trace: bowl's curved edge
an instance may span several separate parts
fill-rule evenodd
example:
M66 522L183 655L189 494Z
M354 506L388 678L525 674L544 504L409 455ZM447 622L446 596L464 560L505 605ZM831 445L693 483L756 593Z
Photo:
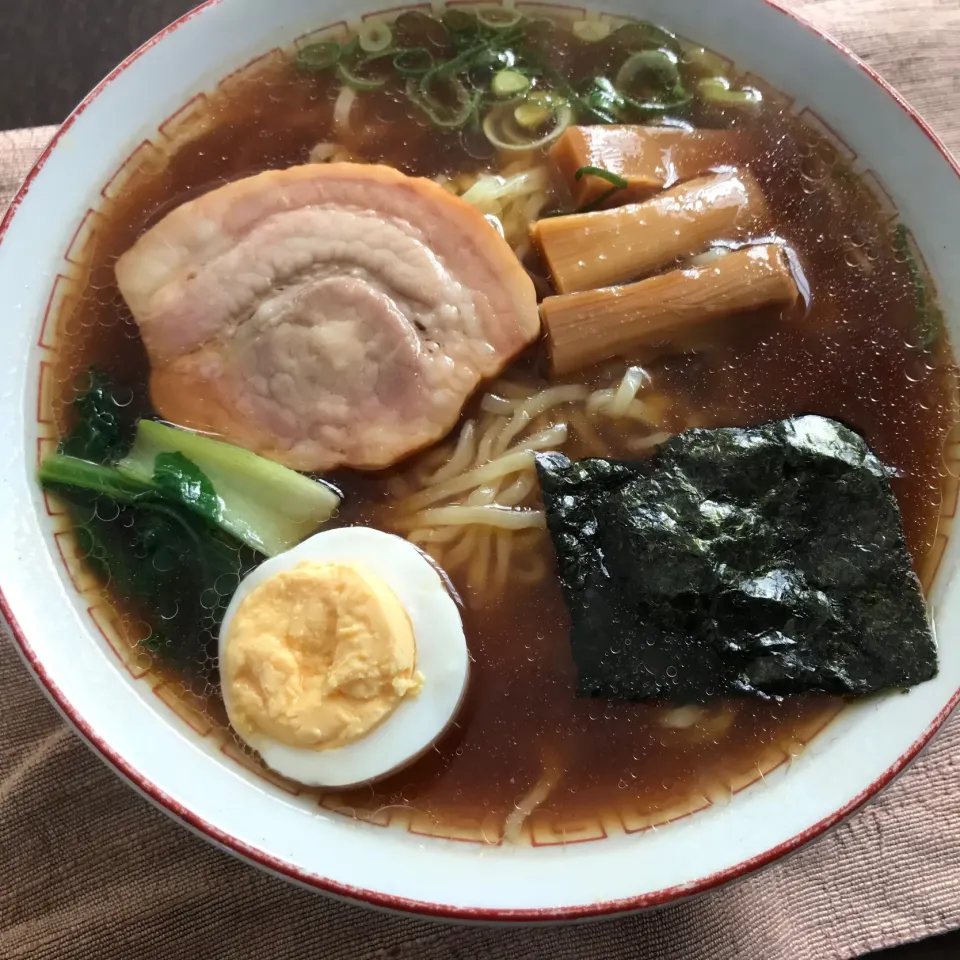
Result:
M940 138L923 118L900 93L875 70L850 49L795 11L786 7L781 0L762 0L765 4L797 23L797 25L813 33L840 53L874 81L910 118L941 154L956 174L960 178L960 161L952 155Z
M290 880L337 897L388 910L434 918L485 923L533 923L608 917L659 907L701 894L746 876L790 854L847 818L900 774L936 734L960 702L960 688L918 738L881 776L834 813L759 855L694 882L633 897L572 907L512 910L458 907L406 899L346 885L299 869L224 832L185 807L144 776L93 732L48 674L29 643L0 585L0 613L5 618L22 658L56 708L104 762L162 811L208 840L248 862ZM207 0L162 30L122 62L90 92L64 122L33 166L0 222L0 244L35 179L63 135L108 86L147 51L179 27L222 0ZM915 123L960 178L960 165L926 122L900 94L856 54L778 0L762 1L833 47L879 85Z

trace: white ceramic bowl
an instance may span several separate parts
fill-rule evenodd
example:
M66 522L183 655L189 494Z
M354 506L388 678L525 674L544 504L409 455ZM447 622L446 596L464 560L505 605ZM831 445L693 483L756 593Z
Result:
M939 539L932 601L941 640L941 675L906 695L890 695L846 710L792 763L740 792L728 806L712 806L655 831L630 832L629 822L581 821L567 825L565 837L549 836L523 847L489 846L470 824L452 838L439 838L408 819L357 821L286 791L231 758L198 716L179 706L114 638L104 607L93 606L61 517L52 516L33 478L38 456L54 443L49 416L49 377L58 304L75 289L70 263L95 226L101 197L123 188L123 175L191 113L187 103L251 60L322 25L384 7L379 0L212 0L155 38L110 75L70 117L29 177L0 227L0 355L7 357L0 412L5 440L0 465L0 582L3 608L28 663L55 703L108 763L172 816L235 854L312 887L373 904L426 914L482 920L547 920L608 914L656 905L703 891L762 866L823 832L889 782L934 734L958 699L960 677L960 593L954 588L960 537ZM732 57L740 67L766 78L842 135L862 170L871 170L914 233L938 284L955 343L960 339L959 170L920 119L862 63L769 0L604 0L607 11L647 16ZM952 514L956 488L947 497Z

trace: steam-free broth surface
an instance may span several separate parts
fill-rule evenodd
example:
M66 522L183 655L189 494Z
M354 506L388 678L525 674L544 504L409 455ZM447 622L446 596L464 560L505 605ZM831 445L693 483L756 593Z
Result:
M747 165L765 191L772 218L769 232L793 252L804 299L779 319L763 311L723 324L724 334L696 353L641 360L663 405L665 430L756 424L806 412L836 418L861 433L882 461L897 470L892 481L915 566L928 554L937 528L942 479L941 449L954 415L952 369L946 343L931 336L918 315L915 285L892 210L884 209L824 138L768 93L755 111L715 111L693 122L735 128L752 143ZM568 623L547 532L534 530L529 539L548 572L538 583L511 578L494 597L484 597L465 566L449 574L463 602L463 624L473 664L467 699L452 729L416 764L381 782L342 796L343 807L409 805L443 819L494 817L496 833L515 806L539 783L550 788L534 817L550 819L623 806L641 814L680 810L695 797L718 800L799 750L843 705L836 699L812 695L774 702L727 701L680 713L665 706L579 699L567 637ZM359 99L349 132L334 130L334 110L339 88L328 76L305 74L286 61L276 61L211 96L201 132L178 145L167 161L140 172L118 198L107 203L87 262L84 296L66 308L57 372L63 423L83 372L94 363L129 390L132 412L150 412L147 361L138 330L117 289L112 265L143 231L176 205L219 185L262 170L304 163L318 142L336 142L358 160L387 163L413 175L455 177L499 168L493 150L467 133L435 129L391 89ZM345 494L338 523L368 525L397 533L398 491L436 451L382 474L339 473L329 477ZM619 423L597 431L572 422L566 454L635 458L637 429ZM566 33L563 43L543 47L549 63L578 77L604 73L607 54ZM225 723L213 660L208 657L177 674L219 725ZM565 378L597 390L618 381L630 357ZM522 357L506 375L533 388L547 385L535 356ZM526 252L525 262L545 292L550 280L534 252ZM138 621L136 605L110 595L132 625ZM464 418L480 415L477 398Z

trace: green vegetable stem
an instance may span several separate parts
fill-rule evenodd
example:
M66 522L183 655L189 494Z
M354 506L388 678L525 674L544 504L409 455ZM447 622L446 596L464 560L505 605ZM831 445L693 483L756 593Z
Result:
M339 496L331 487L236 446L149 420L141 420L137 426L136 440L128 456L119 463L117 469L123 475L134 480L151 481L168 496L214 523L258 552L271 557L294 546L332 517L339 504Z

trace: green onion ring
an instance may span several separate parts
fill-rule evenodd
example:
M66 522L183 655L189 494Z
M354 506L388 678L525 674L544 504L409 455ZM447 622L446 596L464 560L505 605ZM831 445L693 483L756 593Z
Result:
M396 53L393 59L394 68L400 76L407 77L421 76L431 71L434 67L434 59L431 53L425 47L414 47Z
M476 12L477 20L485 26L498 30L510 29L520 23L522 16L518 11L496 6L481 9Z
M295 58L295 65L300 71L317 73L331 68L337 64L341 55L341 45L335 41L320 41L306 46L297 51Z

